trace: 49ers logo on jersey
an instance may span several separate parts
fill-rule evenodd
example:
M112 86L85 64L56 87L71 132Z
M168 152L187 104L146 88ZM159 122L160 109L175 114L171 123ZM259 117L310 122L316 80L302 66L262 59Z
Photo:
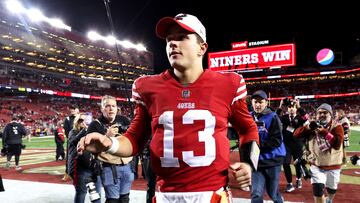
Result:
M180 109L195 109L195 103L191 102L185 102L183 103L178 103L177 108Z

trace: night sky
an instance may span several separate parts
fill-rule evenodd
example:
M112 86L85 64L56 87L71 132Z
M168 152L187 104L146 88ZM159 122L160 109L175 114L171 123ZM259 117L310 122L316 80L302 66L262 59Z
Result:
M297 66L307 66L316 64L316 53L322 48L332 48L336 57L341 55L343 64L348 63L349 59L360 51L360 16L356 10L357 5L341 5L337 3L330 7L325 7L330 3L324 4L318 1L317 6L310 3L304 5L301 1L290 1L282 5L271 2L265 5L259 1L248 2L223 0L217 1L175 0L110 0L110 6L117 39L128 39L136 43L141 41L154 55L155 72L159 72L165 68L169 67L165 53L165 42L155 36L155 26L158 20L165 16L174 16L179 13L187 13L195 15L202 21L206 28L209 47L208 52L231 50L230 42L268 40L271 44L290 43L296 42ZM91 29L96 29L101 35L108 35L111 31L104 4L104 0L23 0L22 3L27 7L34 6L40 8L46 17L59 17L74 30L85 33Z

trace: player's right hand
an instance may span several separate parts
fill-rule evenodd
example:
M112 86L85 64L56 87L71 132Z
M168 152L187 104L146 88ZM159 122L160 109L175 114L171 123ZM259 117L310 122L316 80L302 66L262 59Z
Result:
M250 165L246 163L242 162L237 162L230 165L230 166L231 171L232 169L233 175L236 181L240 186L242 188L246 188L250 186L251 184L251 178L252 170Z
M81 154L86 150L96 154L107 150L108 149L109 149L112 144L112 142L110 138L99 133L94 133L96 132L88 134L87 135L81 138L77 146L77 151Z

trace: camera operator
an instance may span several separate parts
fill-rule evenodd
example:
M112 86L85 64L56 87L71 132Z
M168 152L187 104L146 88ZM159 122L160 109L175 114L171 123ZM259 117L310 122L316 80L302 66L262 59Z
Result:
M260 141L260 155L257 170L252 173L252 183L251 194L252 202L263 202L264 187L265 188L270 198L276 203L282 203L283 199L279 191L279 183L281 168L286 154L286 150L283 142L281 121L275 112L268 107L268 98L265 92L261 90L257 90L252 96L252 105L254 110L251 114L257 125Z
M333 113L332 108L329 104L323 103L316 109L316 120L312 121L308 124L295 130L294 136L306 138L306 160L310 163L311 179L313 190L314 202L325 202L324 193L325 187L328 195L326 199L326 203L330 203L333 201L340 179L340 174L343 156L343 144L344 132L342 126L332 120Z
M104 189L105 189L106 203L129 203L129 195L132 183L134 180L134 174L129 163L132 159L132 157L122 157L116 156L106 152L102 152L98 155L98 159L102 162L102 167L101 178ZM117 115L118 111L117 103L116 98L111 96L106 95L101 98L101 110L102 114L100 118L95 120L91 122L87 131L87 134L94 132L97 132L105 136L111 137L122 136L118 133L124 133L131 122L124 116Z
M286 155L285 160L283 166L284 172L287 182L287 184L285 192L291 192L295 190L292 181L292 174L290 164L293 158L294 161L302 157L303 153L304 142L303 139L294 137L293 134L296 129L304 125L308 118L308 116L305 111L305 110L300 107L300 103L299 99L290 99L286 98L280 101L280 108L287 108L286 113L279 117L283 125L283 129L282 131L285 145L286 149ZM302 176L301 163L293 165L295 166L297 180L296 181L296 188L302 188L302 183L301 178Z
M86 113L81 113L76 115L74 119L73 129L69 132L68 147L68 160L67 162L68 174L73 180L73 184L76 190L74 199L74 203L84 203L87 192L87 186L86 186L89 182L93 182L97 193L92 193L89 191L90 200L95 203L100 203L101 185L99 167L95 168L94 162L96 161L93 156L90 152L85 152L78 156L77 149L77 145L80 139L86 135L87 126L85 121L86 119Z

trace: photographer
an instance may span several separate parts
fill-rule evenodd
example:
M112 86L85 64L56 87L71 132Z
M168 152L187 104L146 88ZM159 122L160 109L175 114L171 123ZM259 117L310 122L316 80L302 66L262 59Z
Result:
M313 189L314 202L324 202L324 189L326 188L328 195L326 199L326 203L331 203L335 195L340 179L340 174L343 156L343 144L344 132L342 126L332 120L333 113L332 108L329 104L323 103L316 109L316 120L312 121L308 124L295 130L294 136L306 138L306 159L311 165L310 169L311 173L311 181Z
M280 108L286 108L286 113L280 116L280 119L283 125L283 129L282 131L285 145L286 149L286 155L285 160L283 166L284 172L287 182L287 184L285 192L291 192L295 190L292 181L292 174L290 164L292 160L297 160L302 157L304 144L303 139L294 137L293 134L296 129L302 126L307 120L308 116L305 111L305 110L300 107L300 103L299 99L290 99L286 98L280 101ZM296 176L297 180L296 181L296 188L302 188L302 184L301 177L303 176L301 168L300 161L299 164L295 164Z
M87 192L87 185L90 181L94 182L94 185L96 189L96 193L89 194L91 201L96 203L100 203L101 183L99 173L99 167L95 168L94 160L93 155L89 152L85 152L81 155L78 155L77 150L77 145L80 139L86 135L87 126L85 122L86 118L86 113L79 113L74 119L73 129L69 133L68 155L67 166L68 170L68 174L73 180L73 184L76 190L74 199L74 203L84 203Z
M132 157L122 157L116 156L106 152L101 152L97 157L102 163L101 179L104 189L105 189L106 203L128 203L130 199L129 200L129 195L132 183L134 180L134 174L129 163L132 159ZM124 116L118 115L118 109L117 105L116 98L111 96L106 95L101 98L101 110L102 114L100 118L95 120L91 122L87 131L87 134L94 132L100 133L105 136L111 137L122 136L119 134L125 132L130 123L129 119Z

